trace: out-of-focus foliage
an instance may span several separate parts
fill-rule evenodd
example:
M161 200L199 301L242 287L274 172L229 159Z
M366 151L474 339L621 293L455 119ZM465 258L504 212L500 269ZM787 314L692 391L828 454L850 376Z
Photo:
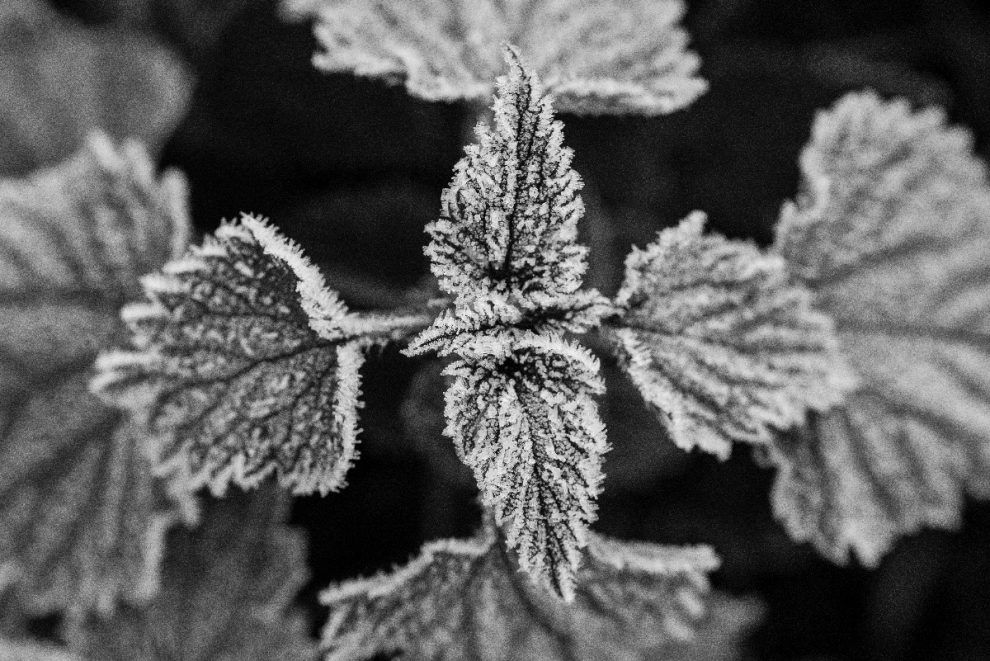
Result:
M972 155L972 137L963 129L947 127L941 110L912 111L904 101L884 102L871 93L849 95L818 117L801 161L804 193L782 210L776 245L796 277L815 292L817 306L834 317L843 351L859 375L860 385L843 406L819 417L811 428L775 443L771 455L780 472L774 491L775 509L795 538L809 541L835 561L845 561L851 549L866 565L875 565L897 538L925 526L954 527L959 523L964 492L981 497L990 496L990 277L990 193L984 164Z
M562 112L585 114L667 114L688 105L704 92L707 85L697 75L701 60L687 48L688 35L679 23L685 9L681 0L461 0L430 0L412 3L393 0L284 0L285 12L291 16L315 18L315 34L323 50L313 58L317 67L328 72L345 72L405 84L410 93L428 100L486 102L501 66L499 51L504 42L516 45L545 82Z
M146 599L155 591L161 538L176 515L155 486L139 433L123 416L88 393L87 384L97 351L124 336L117 314L122 303L137 291L139 277L184 249L188 227L185 181L176 171L157 176L144 149L132 142L118 149L99 133L73 158L25 179L0 180L0 577L0 589L14 590L25 609L34 612L67 610L72 617L90 609L111 610L118 598Z
M198 57L208 56L222 36L231 21L250 4L252 0L78 0L76 4L77 10L94 19L111 22L117 25L157 32L164 35L182 51Z
M69 645L88 661L273 661L315 661L315 642L308 637L306 620L291 605L294 595L306 580L305 543L300 532L283 524L288 512L287 498L273 489L262 489L249 493L234 493L222 500L209 500L204 505L202 519L196 529L175 529L169 534L162 570L162 589L156 598L145 606L123 606L111 617L94 616L70 634Z
M230 482L252 488L274 471L280 483L300 494L339 490L357 453L357 417L363 349L372 334L388 334L396 320L351 314L333 291L326 288L322 275L295 245L262 220L244 215L238 223L224 224L215 235L181 259L168 263L160 274L144 279L147 302L129 305L122 314L133 334L134 350L101 355L94 388L132 411L162 437L158 459L164 471L187 475L191 487L207 485L216 493L223 493Z
M582 568L578 573L573 603L566 605L537 590L519 574L516 564L493 529L472 539L435 541L423 547L419 556L401 568L372 578L350 581L327 589L321 598L331 609L322 642L328 661L354 661L397 651L412 659L610 659L679 658L698 634L710 625L703 600L709 590L706 574L716 568L719 561L708 547L667 547L591 536Z
M0 638L0 659L7 661L84 661L65 649L49 645L37 644L30 642L24 642Z
M789 282L784 261L779 256L762 254L755 246L714 235L702 236L704 216L697 212L675 228L661 231L656 241L643 250L635 249L626 260L626 277L615 301L623 310L611 335L632 380L666 426L674 442L684 449L697 447L725 458L730 454L733 439L766 444L774 432L804 422L806 409L824 410L838 401L851 379L837 353L837 344L827 317L811 309L809 292Z
M87 27L59 13L44 0L5 0L0 11L0 140L0 174L23 174L34 168L64 159L80 147L89 131L100 128L116 138L140 138L154 153L161 147L184 115L192 89L192 75L177 57L149 37L110 28Z

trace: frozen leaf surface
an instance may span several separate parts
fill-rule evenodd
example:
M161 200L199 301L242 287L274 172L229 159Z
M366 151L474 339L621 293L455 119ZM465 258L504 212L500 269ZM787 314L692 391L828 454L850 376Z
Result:
M90 131L101 128L116 138L138 138L157 151L183 117L192 89L191 74L178 58L161 45L145 37L108 28L87 27L55 11L46 0L5 0L0 11L0 97L5 101L0 109L0 174L23 174L41 165L49 165L76 152Z
M801 161L805 193L783 209L776 244L796 275L815 292L817 306L834 317L843 352L859 374L860 385L843 406L819 418L813 428L776 443L773 456L781 469L774 492L776 510L796 539L809 541L833 560L846 561L851 549L866 565L874 565L897 538L925 526L952 527L958 524L964 491L983 497L990 495L990 276L986 263L990 250L990 194L984 165L972 155L972 139L964 130L946 127L944 114L936 110L912 112L904 101L884 102L871 93L849 95L819 115Z
M94 617L70 636L70 643L87 661L129 661L136 659L151 661L315 661L316 643L308 637L305 619L290 606L297 591L306 580L305 543L300 533L284 524L288 511L288 501L274 489L262 489L248 493L234 492L228 498L206 502L198 529L173 529L168 538L162 573L162 589L156 598L144 607L125 606L110 618Z
M518 342L511 354L454 362L445 372L455 378L445 397L446 430L463 461L473 470L485 504L504 528L509 545L518 553L520 567L547 588L569 600L573 597L573 584L590 522L595 519L595 500L600 489L602 455L606 452L605 431L591 395L604 389L598 374L598 363L589 352L558 339L535 336Z
M456 165L453 180L443 195L442 218L426 227L431 239L426 251L442 290L454 297L454 308L439 316L431 328L413 341L407 352L415 354L433 350L443 353L462 353L477 343L502 343L514 336L513 331L584 331L609 310L608 302L595 292L580 290L586 266L587 247L577 244L577 224L584 211L580 197L581 179L571 167L573 151L563 146L563 125L553 117L553 106L538 79L523 68L514 50L505 52L510 74L499 79L494 108L494 127L478 127L479 144L466 147L466 156Z
M764 254L754 245L703 233L704 215L696 212L676 227L660 232L656 241L642 250L635 249L626 260L626 277L616 301L623 310L611 334L626 369L648 404L656 411L676 444L685 449L696 447L727 458L733 439L763 444L769 441L773 430L791 427L804 421L806 409L824 409L838 400L850 379L841 362L829 319L812 309L810 292L790 282L784 261L779 256Z
M315 17L315 33L322 49L313 59L317 67L327 72L344 72L404 84L411 94L433 101L468 100L486 102L501 66L499 55L501 43L515 43L531 61L564 112L587 114L666 114L688 105L704 92L707 85L698 77L699 57L686 49L689 36L679 23L685 9L681 0L454 0L430 0L412 3L386 0L284 0L288 14Z
M162 440L159 456L163 471L188 473L193 486L207 485L219 494L231 483L251 488L274 471L281 483L299 493L330 492L343 486L346 472L357 455L357 414L364 343L371 337L389 333L403 318L380 318L349 313L335 293L325 287L322 275L296 247L263 220L244 215L239 222L223 225L213 237L144 282L148 301L126 307L123 316L133 332L134 351L102 354L97 366L102 372L93 387L143 417Z
M330 607L330 617L324 631L323 646L327 661L358 661L380 654L403 652L403 658L444 660L552 659L584 660L665 658L689 644L696 628L705 622L706 574L719 564L709 547L665 547L642 543L624 543L592 535L587 551L587 559L577 578L574 603L565 604L534 588L519 574L513 560L493 533L468 540L445 540L425 545L418 557L394 572L334 586L324 592L321 599Z
M486 506L492 509L523 569L537 582L568 600L573 599L573 583L600 486L602 454L606 451L605 432L591 395L602 390L597 361L587 352L561 339L561 331L584 332L612 307L598 292L581 290L587 248L576 244L576 224L582 212L577 174L570 168L572 152L562 146L562 128L538 80L523 69L514 50L506 50L510 73L498 81L494 128L479 128L480 145L468 147L444 196L443 216L427 228L432 240L426 250L441 288L453 298L453 305L411 343L408 354L432 351L459 356L446 372L455 378L445 397L446 429L463 461L473 470Z
M120 415L89 394L86 386L97 351L123 335L116 311L136 287L138 277L183 248L188 224L184 181L176 172L157 177L147 155L134 143L117 149L103 136L96 134L76 157L24 180L0 180L0 577L0 589L14 590L29 611L68 610L71 616L93 608L110 609L118 597L142 600L155 590L160 539L172 517L156 489L137 434Z

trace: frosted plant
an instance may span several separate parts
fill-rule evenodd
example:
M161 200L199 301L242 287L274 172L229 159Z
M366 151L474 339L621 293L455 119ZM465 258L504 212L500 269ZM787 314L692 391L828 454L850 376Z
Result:
M666 114L687 106L705 91L706 83L697 75L700 59L686 48L688 35L679 23L685 9L682 0L426 0L415 2L392 0L283 0L287 15L315 18L315 33L322 50L313 61L322 71L348 73L404 84L411 94L428 100L486 102L492 91L492 83L501 68L501 43L513 43L522 50L556 99L560 111L583 114Z
M718 560L708 547L665 547L651 544L625 543L591 534L585 564L578 573L573 604L565 605L520 579L515 562L494 529L486 528L474 539L434 541L423 547L418 557L390 573L335 585L324 592L321 600L331 608L324 632L323 643L326 661L345 661L398 652L411 659L569 659L573 660L665 658L678 659L694 639L696 628L704 626L705 610L703 599L708 591L706 573L717 567Z
M794 276L815 292L817 306L834 318L843 352L858 373L860 385L843 406L817 418L811 428L773 443L771 457L780 469L774 492L775 508L795 538L810 541L835 561L846 561L851 549L866 565L875 565L897 538L925 526L952 527L958 526L964 493L983 498L990 496L990 299L986 263L990 248L990 194L985 167L972 153L972 139L965 130L946 127L943 113L934 109L913 113L904 101L884 102L871 93L849 95L816 119L811 141L801 156L804 194L781 211L776 250L789 261Z
M153 601L143 606L123 606L111 617L94 616L68 636L71 647L86 661L174 660L191 661L315 661L316 647L308 634L305 619L290 606L294 594L306 580L305 545L300 532L283 524L288 512L287 499L270 488L206 503L198 530L176 529L169 536L162 572L162 589Z
M220 495L230 482L251 488L273 473L296 493L327 493L343 486L346 472L357 455L357 412L363 351L372 341L420 322L418 317L383 318L350 313L336 294L326 288L321 274L295 246L264 221L245 214L239 222L226 224L207 242L144 281L148 302L129 305L122 314L133 333L135 351L103 354L97 366L104 372L93 387L132 409L166 440L157 451L162 470L189 476L191 488L206 484Z
M140 290L139 277L184 250L188 225L184 179L173 171L157 177L145 151L133 142L116 149L103 134L94 134L77 156L25 179L0 180L0 591L14 591L30 612L66 611L74 616L91 609L111 610L118 597L141 600L155 592L161 537L177 514L160 487L154 483L138 428L87 392L96 352L124 338L118 315L121 304Z
M623 359L625 368L649 405L656 411L676 444L685 449L696 447L726 458L735 439L766 446L776 432L803 422L807 409L823 410L836 403L851 381L839 357L830 319L811 308L810 292L790 281L784 260L777 255L765 254L753 245L715 236L702 236L704 214L694 213L675 228L660 232L656 241L643 250L634 250L626 260L626 276L616 301L623 310L611 333Z
M444 194L440 218L428 226L430 263L445 299L409 313L353 313L326 286L320 272L270 224L249 215L223 225L214 237L143 281L147 300L124 308L133 347L102 355L93 388L143 417L156 435L158 469L220 493L230 484L254 488L269 474L297 493L338 490L357 454L358 371L368 347L385 341L407 341L406 354L450 356L445 431L479 483L486 527L476 540L431 542L408 566L377 578L342 584L324 595L333 612L323 637L329 658L351 659L401 648L416 658L543 654L550 658L635 658L664 649L672 653L707 625L704 574L717 564L711 551L609 541L592 533L607 441L594 399L603 389L598 360L576 337L601 326L642 384L651 403L671 419L684 447L692 434L708 434L710 447L734 437L765 442L772 431L799 423L806 408L826 408L847 383L828 319L810 310L807 290L788 282L782 260L744 244L702 235L700 217L662 235L657 244L631 257L628 282L616 302L582 286L587 249L577 243L581 185L547 91L508 48L509 73L497 81L492 125L478 127L478 144L467 147ZM665 329L691 335L694 363L669 360ZM726 614L709 640L745 627ZM710 346L718 360L704 364L704 346ZM646 366L641 352L655 350ZM688 304L701 291L700 305Z
M81 146L89 132L100 128L116 138L138 138L156 152L183 118L192 90L192 74L176 55L148 37L112 29L88 27L56 11L47 0L4 0L0 9L0 96L4 101L0 109L0 175L19 175L66 158Z

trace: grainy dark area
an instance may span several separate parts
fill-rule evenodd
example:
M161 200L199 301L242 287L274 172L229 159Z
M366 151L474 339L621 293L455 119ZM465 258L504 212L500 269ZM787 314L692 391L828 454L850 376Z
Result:
M591 283L614 293L623 254L697 207L708 212L712 229L767 244L781 203L797 191L797 155L816 112L847 91L865 88L947 108L952 119L973 129L982 156L990 145L990 10L974 0L714 0L691 3L687 24L712 89L688 110L655 119L563 117L577 168L601 202L590 205ZM164 162L189 174L196 227L203 232L243 210L270 216L329 272L329 281L356 307L395 306L428 272L422 228L438 211L440 194L460 153L464 107L416 101L401 88L343 76L326 76L309 65L314 43L308 26L283 24L269 3L260 0L246 4L208 47L176 16L159 15L155 29L192 61L199 79L190 113L166 147ZM740 446L725 464L706 456L682 456L664 440L661 428L642 413L634 391L616 386L603 407L613 446L597 528L620 537L669 542L710 542L725 559L715 583L735 593L756 594L768 604L764 623L749 642L756 659L990 659L990 506L971 504L959 533L926 532L901 542L876 571L833 566L806 546L793 544L772 516L767 495L771 479ZM302 597L317 625L323 617L314 596L327 582L388 567L408 558L426 538L469 534L475 523L474 489L439 433L427 459L414 452L399 409L421 361L412 361L388 349L370 359L366 373L362 460L350 473L348 489L338 494L296 500L293 521L309 530L312 578ZM62 8L92 22L114 20L111 2L58 0Z

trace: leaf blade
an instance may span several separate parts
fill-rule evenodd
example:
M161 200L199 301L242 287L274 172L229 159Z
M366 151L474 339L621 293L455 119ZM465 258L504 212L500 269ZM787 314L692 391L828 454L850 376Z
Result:
M805 194L783 208L777 231L776 248L815 293L817 305L834 317L842 348L862 381L844 407L816 421L812 429L795 439L783 439L770 456L781 467L774 493L775 510L795 539L811 541L820 552L837 562L846 562L853 551L864 564L874 566L900 537L924 527L956 528L964 492L985 498L987 458L990 454L990 385L984 376L990 363L990 302L983 259L990 244L986 220L990 211L990 194L984 165L972 154L972 139L966 131L947 126L943 112L931 109L913 112L904 101L885 102L871 93L849 94L816 118L811 139L800 157ZM853 494L860 506L851 509L842 503ZM826 460L827 451L845 459Z
M352 315L300 251L261 219L244 215L238 224L225 224L214 237L182 259L166 265L163 274L144 280L149 303L130 305L122 313L133 333L134 351L102 354L93 388L146 418L147 424L162 436L159 460L163 470L189 471L190 486L206 485L220 494L232 483L251 489L272 473L297 493L327 493L343 487L347 470L356 458L363 337L376 324Z

